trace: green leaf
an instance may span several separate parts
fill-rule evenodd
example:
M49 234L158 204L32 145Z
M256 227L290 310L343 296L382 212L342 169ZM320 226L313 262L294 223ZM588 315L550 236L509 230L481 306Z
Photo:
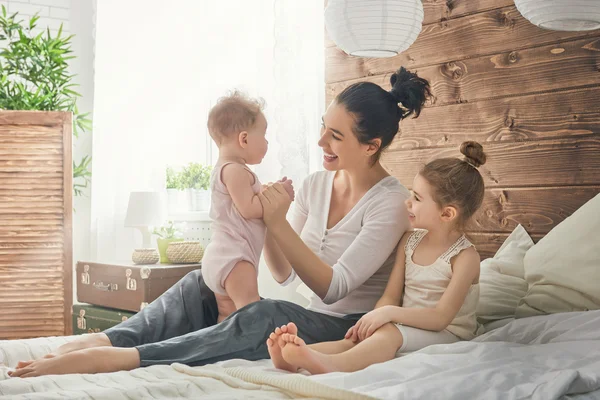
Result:
M64 37L64 28L62 24L57 34L53 35L49 28L36 35L32 31L39 21L39 15L35 15L25 22L18 18L18 12L8 16L6 7L2 5L2 12L0 18L0 40L4 41L0 54L0 109L11 110L73 111L73 131L75 138L82 132L92 129L92 124L88 114L80 114L77 108L77 99L82 96L75 89L74 75L69 72L69 62L76 57L72 50L72 35ZM78 164L73 162L74 178L73 188L75 195L81 195L88 186L91 178L91 158L85 157Z

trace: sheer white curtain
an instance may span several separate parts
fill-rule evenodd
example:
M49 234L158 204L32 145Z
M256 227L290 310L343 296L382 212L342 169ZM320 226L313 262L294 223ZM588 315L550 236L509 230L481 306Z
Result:
M270 0L229 0L225 1L175 0L168 2L153 0L103 0L98 2L96 34L92 202L92 256L105 260L128 259L133 248L142 244L135 231L123 226L129 193L138 190L161 190L164 186L166 165L181 165L192 161L212 164L216 155L206 133L206 118L208 111L218 97L235 87L266 100L270 149L264 162L255 169L262 181L268 182L288 174L298 183L317 165L314 159L321 114L324 110L322 1Z

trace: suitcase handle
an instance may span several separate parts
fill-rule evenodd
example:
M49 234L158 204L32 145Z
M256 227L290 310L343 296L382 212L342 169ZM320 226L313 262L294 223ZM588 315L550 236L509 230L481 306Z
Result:
M102 282L94 282L93 284L94 288L95 288L102 291L117 291L118 289L118 285L114 283L109 283L105 284Z

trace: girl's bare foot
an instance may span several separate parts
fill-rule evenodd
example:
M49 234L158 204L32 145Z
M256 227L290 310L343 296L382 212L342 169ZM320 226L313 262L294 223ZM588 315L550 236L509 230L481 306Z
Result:
M123 370L130 370L139 367L140 363L138 350L134 348L123 348L103 347L101 348L93 348L70 352L66 354L50 358L45 358L31 362L26 365L22 365L14 371L9 372L10 377L20 377L25 378L46 375L78 373L89 373L112 372Z
M288 364L302 368L308 371L312 374L321 374L331 372L339 371L333 363L330 356L316 351L309 348L304 341L298 335L288 334L281 335L281 339L286 343L282 350L282 354L283 358Z
M292 334L296 335L298 331L297 327L294 323L290 323L277 328L270 335L267 341L268 351L275 367L279 369L286 370L290 372L297 372L297 367L285 361L282 355L282 349L286 343L280 338L285 334Z

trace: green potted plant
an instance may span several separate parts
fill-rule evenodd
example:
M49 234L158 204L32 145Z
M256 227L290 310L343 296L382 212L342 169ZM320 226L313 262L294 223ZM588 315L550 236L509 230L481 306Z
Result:
M166 167L166 182L167 200L168 210L170 214L176 213L178 212L187 211L187 199L184 198L184 194L182 189L181 178L181 174L172 167Z
M39 16L32 16L28 23L17 19L18 12L8 16L3 4L0 19L0 39L2 46L0 53L0 110L18 110L61 111L73 113L73 134L77 139L80 132L91 129L91 121L86 114L80 114L77 107L77 99L82 96L73 89L77 86L73 81L75 77L69 70L69 60L75 58L71 49L71 40L74 35L62 36L62 24L56 35L51 34L49 29L36 35L35 30ZM85 156L79 163L73 162L73 191L75 196L82 195L91 178L90 165L91 157Z
M172 221L168 221L166 225L153 229L153 234L158 235L157 241L157 245L160 257L160 263L170 263L166 253L167 248L169 243L173 242L184 241L182 229L183 230L181 225L176 226Z
M195 204L193 203L195 211L205 211L209 210L210 206L210 181L212 170L212 166L205 166L199 165L198 172L196 179L194 183L194 188Z
M209 209L210 203L210 196L209 191L210 183L210 179L212 168L211 166L204 166L199 163L190 162L189 164L185 166L181 172L181 184L189 199L189 209L192 211L205 211Z

